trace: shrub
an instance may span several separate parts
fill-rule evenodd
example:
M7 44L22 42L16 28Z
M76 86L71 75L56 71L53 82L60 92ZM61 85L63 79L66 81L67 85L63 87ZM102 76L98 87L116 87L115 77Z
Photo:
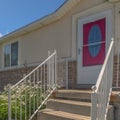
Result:
M11 101L12 119L16 119L14 118L20 119L21 116L23 120L24 118L25 120L25 116L27 120L28 119L30 115L34 113L34 109L35 111L39 105L40 105L44 98L43 94L42 89L40 86L36 85L35 84L33 88L33 86L28 84L28 85L21 84L19 87L18 89L18 87L13 90L12 89L11 96ZM6 87L5 91L0 93L0 120L7 120L8 118L8 96L7 98L8 94L7 89ZM45 104L44 106L41 108L45 108Z

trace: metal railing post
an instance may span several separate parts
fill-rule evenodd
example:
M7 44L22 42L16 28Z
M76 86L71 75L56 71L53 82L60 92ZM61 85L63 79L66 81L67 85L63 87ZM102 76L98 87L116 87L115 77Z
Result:
M55 85L57 88L57 54L55 54ZM54 52L56 53L56 49Z
M118 38L117 43L117 73L116 86L117 88L119 85L119 74L120 68L119 70L120 58L120 51L119 50L120 40Z
M68 80L68 61L66 57L65 61L66 67L66 89L68 89L68 83L69 85Z
M97 99L97 93L95 92L96 88L95 86L92 87L93 93L91 95L91 100L92 104L91 109L91 120L96 120L97 118L97 103L98 99L97 101L98 97Z
M48 86L49 92L51 88L50 83L50 60L48 60ZM48 51L48 58L50 55L50 51Z
M11 85L9 83L8 88L8 120L11 120Z
M95 92L91 94L92 104L91 116L91 120L96 120L97 118L97 94Z

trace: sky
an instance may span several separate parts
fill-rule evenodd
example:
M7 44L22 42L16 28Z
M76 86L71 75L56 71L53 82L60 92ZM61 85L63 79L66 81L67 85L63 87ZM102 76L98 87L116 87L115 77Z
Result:
M51 13L52 13L62 5L65 1L66 0L0 0L0 37L1 37L18 29L28 24L32 23L32 22L41 18Z

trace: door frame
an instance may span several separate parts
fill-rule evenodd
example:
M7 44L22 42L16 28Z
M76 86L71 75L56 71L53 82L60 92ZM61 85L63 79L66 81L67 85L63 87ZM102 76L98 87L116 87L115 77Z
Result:
M82 34L83 32L83 24L90 22L91 22L104 18L106 18L106 50L107 50L109 46L111 40L112 34L112 10L105 10L107 11L96 13L97 14L87 16L82 18L78 18L77 23L77 27L79 23L80 25L78 26L82 26L78 29L80 30L77 29L77 46L76 45L77 49L77 84L81 84L80 83L79 77L80 78L79 74L80 70L79 65L79 57L80 59L79 54L79 49L78 42L82 42L78 39L80 38L83 38ZM80 34L78 34L79 30L80 32ZM105 50L105 54L106 52ZM88 84L90 84L89 82ZM81 34L81 37L80 36ZM86 68L87 70L87 67Z

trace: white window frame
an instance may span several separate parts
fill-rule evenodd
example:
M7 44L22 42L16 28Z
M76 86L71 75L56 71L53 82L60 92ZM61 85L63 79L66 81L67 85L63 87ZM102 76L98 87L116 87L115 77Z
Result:
M4 44L3 45L2 50L3 51L2 54L3 52L2 57L3 58L2 61L3 65L2 63L2 69L9 69L18 67L20 63L19 62L19 41L15 40L15 41L8 42ZM5 67L4 54L4 49L6 45L10 45L10 51L11 49L11 44L16 43L14 42L18 42L18 64L13 66L11 66L11 51L10 54L10 66L6 67L8 66Z

